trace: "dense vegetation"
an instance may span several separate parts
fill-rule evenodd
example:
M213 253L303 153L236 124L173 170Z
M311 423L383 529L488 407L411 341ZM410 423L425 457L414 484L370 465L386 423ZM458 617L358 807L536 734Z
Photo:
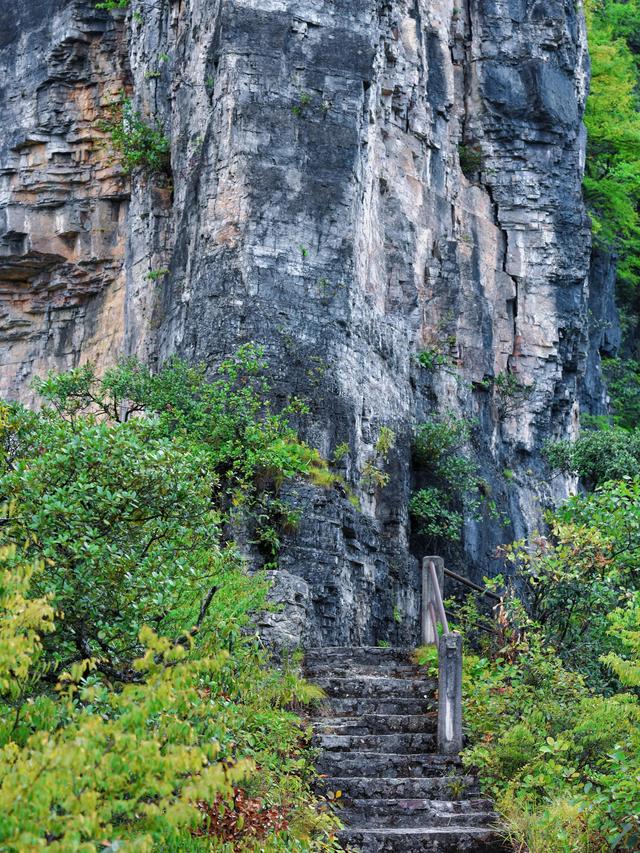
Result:
M640 6L637 1L587 0L586 9L592 70L591 85L585 117L588 133L586 172L584 183L586 199L591 209L596 242L618 253L618 291L621 302L626 311L637 315L637 286L640 280L640 221L638 209L640 202L640 114L638 110L638 87L640 68Z
M235 541L240 533L268 558L277 547L277 531L290 512L277 493L284 480L324 471L318 455L298 439L288 422L288 412L301 410L295 402L277 414L269 407L261 352L247 346L208 382L203 370L172 361L156 375L129 361L97 378L90 366L44 380L37 386L47 405L36 413L11 403L0 407L0 845L3 850L176 850L307 850L332 848L334 821L312 794L313 771L307 731L291 708L318 695L286 666L274 670L251 627L251 614L266 606L266 585L259 574L249 577Z
M640 478L608 482L590 493L571 499L550 519L550 534L504 548L512 579L493 613L485 611L472 597L462 605L450 602L465 640L465 720L470 742L463 760L477 770L504 817L514 849L542 853L601 853L608 851L637 851L640 847L640 505ZM494 588L505 588L501 577L492 582Z

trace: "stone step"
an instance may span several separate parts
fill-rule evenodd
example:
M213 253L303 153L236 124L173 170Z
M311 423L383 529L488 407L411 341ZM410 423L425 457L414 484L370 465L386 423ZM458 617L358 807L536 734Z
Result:
M338 717L359 717L371 715L415 715L426 714L436 708L436 702L434 696L425 699L417 698L397 698L385 697L379 698L371 697L361 698L341 698L327 697L316 705L316 714L324 718L330 715Z
M399 753L407 754L432 752L437 746L437 738L435 733L393 733L389 734L322 734L314 736L312 744L327 752L362 752Z
M344 848L365 853L409 853L422 850L443 853L505 850L494 827L497 821L491 802L480 795L477 777L465 774L458 756L437 755L437 683L413 662L412 649L348 648L311 649L306 656L306 676L325 691L327 697L315 705L313 716L313 745L320 750L316 766L322 777L316 785L321 792L341 795L333 798L344 829L337 837Z
M374 675L386 677L411 678L418 677L426 677L427 667L419 667L415 664L401 661L392 661L372 664L352 663L346 661L339 666L333 663L324 662L311 665L305 665L304 670L306 678L313 681L317 678L337 676L345 677Z
M438 684L433 680L419 677L412 679L403 679L368 675L355 677L331 677L314 679L314 684L318 685L329 697L344 698L358 697L385 698L389 697L394 699L411 698L433 699Z
M358 717L335 717L317 718L313 720L314 731L321 735L327 734L346 735L386 734L395 733L434 733L437 729L437 711L432 711L425 714L412 715L374 714L364 714Z
M496 832L491 829L460 826L419 828L364 829L351 828L340 832L338 836L341 844L346 847L359 850L363 853L407 853L407 851L437 851L437 853L461 853L466 850L470 853L504 853L505 848Z
M305 655L305 667L311 668L315 665L327 666L332 665L334 672L339 672L341 662L346 662L351 666L356 666L362 664L368 666L379 664L397 663L414 664L415 649L408 647L383 648L368 646L360 647L321 647L307 649Z
M348 828L405 827L425 827L454 825L475 826L491 826L497 822L497 816L493 810L491 801L479 798L474 800L457 801L421 799L360 799L356 800L342 799L343 805L338 813L340 818Z
M320 781L319 786L325 792L341 792L342 796L350 800L373 799L438 799L456 801L480 794L477 779L472 775L450 774L418 778L406 777L361 777L327 776Z
M331 773L342 777L372 775L383 778L409 777L413 778L428 777L450 774L462 765L457 758L427 753L403 754L363 751L358 753L322 752L316 762L319 773Z

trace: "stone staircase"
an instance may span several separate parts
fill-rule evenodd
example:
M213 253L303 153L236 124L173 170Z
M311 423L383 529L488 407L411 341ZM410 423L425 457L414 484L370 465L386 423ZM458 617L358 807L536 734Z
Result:
M379 853L390 851L437 851L443 853L458 851L482 851L492 853L506 850L494 828L496 818L490 801L480 796L476 778L465 773L458 758L437 754L437 727L436 682L428 680L413 662L411 649L366 647L308 649L305 660L306 678L323 688L328 697L318 707L313 722L315 744L320 750L318 765L326 792L341 791L339 816L345 825L339 839L345 849Z

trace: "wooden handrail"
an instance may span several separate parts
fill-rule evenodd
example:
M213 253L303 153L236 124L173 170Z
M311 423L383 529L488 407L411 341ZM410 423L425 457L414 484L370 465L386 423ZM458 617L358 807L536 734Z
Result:
M487 590L481 586L473 582L461 575L445 567L444 570L444 574L459 583L464 585L477 592L497 601L501 601L501 596L491 591Z
M439 579L438 579L435 566L434 561L429 559L428 568L433 584L434 602L438 618L443 628L445 634L449 633L449 627L441 592Z
M456 632L450 631L443 600L443 586L445 571L443 559L437 557L425 557L423 563L422 590L422 643L437 645L438 651L438 668L439 678L438 701L438 752L445 754L457 754L461 751L463 742L462 727L462 637ZM438 629L439 624L443 630L440 636Z

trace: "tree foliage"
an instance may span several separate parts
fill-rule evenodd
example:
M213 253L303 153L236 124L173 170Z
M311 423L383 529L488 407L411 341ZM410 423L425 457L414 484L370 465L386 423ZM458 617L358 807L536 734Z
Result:
M563 441L548 443L544 449L545 455L552 468L567 474L577 475L588 490L610 481L640 475L640 433L636 430L629 430L617 427L583 431L575 441Z
M635 851L640 840L640 735L640 707L637 697L624 691L608 697L592 694L581 675L565 666L539 627L523 616L523 608L506 601L501 621L517 620L508 641L497 648L489 640L465 656L465 719L471 742L464 755L465 764L477 768L506 820L514 849L526 849L534 853L604 853L608 851Z
M585 114L588 137L586 172L584 182L585 196L591 210L596 240L619 253L618 276L622 291L630 301L638 283L640 248L640 221L638 213L640 198L640 116L638 112L638 70L636 50L640 41L640 7L636 0L622 3L609 0L589 0L586 7L591 63L591 86Z
M277 850L333 849L335 821L312 793L313 772L308 731L289 706L319 698L319 691L301 681L286 664L275 670L251 629L252 614L266 607L266 585L259 574L248 575L238 544L287 513L278 488L291 477L321 475L326 484L326 467L316 452L298 439L287 416L302 409L296 402L276 413L269 403L264 360L259 349L248 345L208 379L204 369L172 361L155 375L135 362L125 361L99 378L90 365L37 383L45 405L36 413L14 404L0 405L0 500L4 502L0 527L0 847L4 850L116 851Z

